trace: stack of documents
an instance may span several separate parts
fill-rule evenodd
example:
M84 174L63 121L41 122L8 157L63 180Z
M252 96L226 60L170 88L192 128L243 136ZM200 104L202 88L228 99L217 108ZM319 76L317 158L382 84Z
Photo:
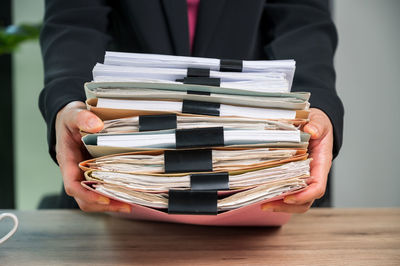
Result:
M240 148L214 148L212 149L203 149L202 152L209 152L211 166L210 170L218 172L224 171L243 170L261 167L280 165L289 162L306 158L306 149L253 148L252 149ZM164 150L153 151L137 152L104 156L88 160L81 163L80 166L85 171L90 169L98 171L125 173L131 174L138 173L161 174L169 171L165 166L166 162L173 152ZM190 153L190 150L185 151Z
M293 78L295 67L295 60L289 60L249 61L227 60L223 60L208 58L177 56L150 54L130 53L106 52L105 57L104 64L97 64L93 70L93 75L94 81L106 81L121 80L155 82L167 83L170 82L183 82L178 80L183 80L189 75L186 74L194 69L196 73L206 71L209 73L209 77L219 79L228 87L232 86L239 88L250 87L254 88L258 87L273 91L284 91L289 92Z
M247 190L241 191L217 200L217 211L226 211L242 207L253 203L272 198L281 194L294 190L298 190L306 186L306 183L304 177L299 177L287 178L282 180L266 182L263 184ZM96 190L107 196L124 200L126 202L134 204L139 204L143 206L160 209L167 209L169 205L168 202L168 193L151 193L141 192L136 188L125 184L121 186L115 185L111 185L107 183L93 185L96 189ZM169 185L169 189L173 187Z
M104 128L97 134L82 133L82 140L89 152L94 158L80 163L80 167L85 173L86 180L82 184L86 188L116 200L131 204L133 218L192 223L199 223L190 217L195 214L203 224L242 225L278 225L284 222L283 216L263 221L260 204L303 190L307 185L307 179L310 174L310 162L307 151L309 135L301 131L302 127L308 120L310 94L302 92L290 93L295 66L294 60L250 61L112 52L106 52L104 64L96 64L93 70L93 82L85 84L87 108L104 121ZM228 221L222 218L229 213L239 215L251 211L247 218L239 217Z
M164 116L165 120L171 119L176 121L176 129L202 128L213 127L222 127L234 129L271 130L296 130L295 125L290 121L287 123L277 121L261 119L255 119L240 117L218 117L194 115L188 116L172 114ZM131 133L140 131L140 117L138 116L109 120L104 121L104 126L101 133Z

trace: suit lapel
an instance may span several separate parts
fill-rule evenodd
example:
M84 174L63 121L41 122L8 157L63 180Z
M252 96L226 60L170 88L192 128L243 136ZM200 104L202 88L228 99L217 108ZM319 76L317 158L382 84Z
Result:
M193 55L198 56L206 56L207 50L212 38L216 31L216 26L224 8L225 0L200 0L199 8L197 17L197 21L193 52Z
M176 55L190 55L189 48L188 18L187 13L187 5L185 0L163 0L162 2L166 16L167 22L168 27L171 38L173 48Z

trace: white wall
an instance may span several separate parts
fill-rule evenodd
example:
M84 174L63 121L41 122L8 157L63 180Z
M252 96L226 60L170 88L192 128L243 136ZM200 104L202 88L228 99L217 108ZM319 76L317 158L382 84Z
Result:
M339 34L339 46L336 56L337 84L338 92L345 104L345 118L344 143L340 154L335 163L334 182L334 205L338 207L363 207L400 206L400 140L400 49L400 0L335 0L333 4L336 23Z
M58 193L61 188L61 175L57 167L52 161L47 153L46 132L45 124L38 109L38 96L43 86L43 71L39 45L38 41L30 41L23 44L13 55L13 77L14 89L13 93L14 103L13 105L14 111L15 153L16 195L16 203L18 209L35 209L43 195L49 193ZM39 23L42 19L44 8L44 1L13 0L13 11L14 23Z

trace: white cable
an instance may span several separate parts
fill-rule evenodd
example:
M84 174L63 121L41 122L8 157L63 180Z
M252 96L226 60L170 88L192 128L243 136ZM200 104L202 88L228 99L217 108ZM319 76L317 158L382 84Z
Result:
M7 218L11 218L14 222L14 226L13 227L4 237L0 238L0 244L1 244L8 240L16 231L18 227L19 221L18 223L18 219L16 215L12 213L1 213L0 216L0 221L4 218L9 217Z

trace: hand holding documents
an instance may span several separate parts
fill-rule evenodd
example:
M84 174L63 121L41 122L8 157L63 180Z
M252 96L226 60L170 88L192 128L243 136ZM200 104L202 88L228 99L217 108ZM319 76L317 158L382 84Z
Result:
M294 60L258 61L224 60L204 58L126 53L106 52L104 64L97 64L93 70L93 82L85 84L87 107L104 121L104 129L98 134L83 133L82 140L89 152L94 158L80 163L80 167L85 173L86 180L81 184L86 188L113 199L131 204L133 218L187 223L221 225L279 225L287 221L289 214L271 214L261 211L261 204L303 190L307 185L306 181L310 174L310 160L307 153L309 135L299 130L308 121L310 93L290 92L295 66Z

